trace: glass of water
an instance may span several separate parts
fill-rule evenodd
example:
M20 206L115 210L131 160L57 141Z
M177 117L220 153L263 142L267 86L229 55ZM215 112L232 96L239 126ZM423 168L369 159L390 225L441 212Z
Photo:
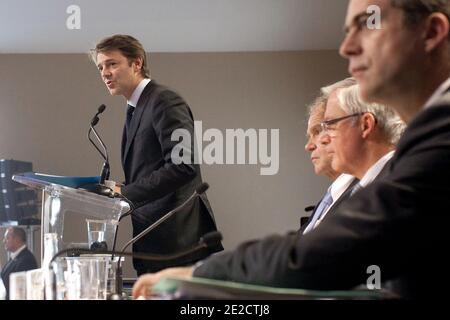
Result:
M106 226L108 222L107 220L100 220L86 219L87 224L88 236L88 240L89 248L92 249L106 249L106 243L105 236Z

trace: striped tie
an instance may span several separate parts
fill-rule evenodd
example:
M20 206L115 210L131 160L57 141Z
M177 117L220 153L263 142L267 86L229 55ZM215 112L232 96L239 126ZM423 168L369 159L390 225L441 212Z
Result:
M317 222L326 210L330 207L333 202L333 198L332 198L330 190L331 190L331 186L325 195L322 199L314 213L314 215L311 221L306 228L303 233L304 234L305 234L310 231L315 227Z

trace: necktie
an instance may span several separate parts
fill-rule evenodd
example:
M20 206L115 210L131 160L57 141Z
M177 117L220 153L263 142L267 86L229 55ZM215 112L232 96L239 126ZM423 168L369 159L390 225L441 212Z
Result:
M330 187L325 195L322 199L314 213L314 215L311 221L308 225L303 234L305 234L314 228L317 222L329 206L333 203L333 199L330 192L331 188L332 187Z
M126 121L125 126L127 135L128 137L128 133L131 121L135 107L128 105L127 110L126 117Z
M358 183L360 182L356 183L353 187L351 191L350 196L351 197L358 191L361 189L362 189L362 187L360 183Z

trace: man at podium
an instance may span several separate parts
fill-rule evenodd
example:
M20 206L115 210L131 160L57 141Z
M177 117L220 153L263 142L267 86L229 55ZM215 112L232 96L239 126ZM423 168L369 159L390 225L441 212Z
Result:
M120 193L133 202L136 208L132 214L133 236L137 235L164 215L184 202L202 182L200 167L193 162L194 152L190 163L175 164L172 158L172 150L180 141L171 141L172 131L179 129L187 130L194 138L194 122L192 112L184 100L175 92L159 84L155 80L150 78L145 50L138 40L128 35L114 35L100 41L92 51L92 57L100 72L102 79L111 95L122 95L127 101L126 119L123 131L121 154L125 180L125 185L116 188L116 192ZM202 194L143 238L133 244L133 252L164 254L174 253L190 248L197 244L201 236L216 229L213 213L206 195ZM183 257L183 261L173 262L154 262L134 259L133 263L138 275L148 272L154 272L169 266L192 263L224 248L220 245L205 252L187 257Z

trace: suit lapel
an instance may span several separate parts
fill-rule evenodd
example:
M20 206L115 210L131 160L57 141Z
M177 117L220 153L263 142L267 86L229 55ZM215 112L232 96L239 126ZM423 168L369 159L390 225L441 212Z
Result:
M327 215L329 213L343 201L349 198L352 190L355 185L359 182L359 179L355 178L354 178L347 188L339 198L335 201L333 203L328 210L328 211Z
M123 146L123 152L122 161L125 169L125 164L130 147L135 137L141 121L142 115L146 106L151 93L153 92L156 86L156 84L153 79L145 88L141 95L139 99L130 124L129 135L127 136L125 130L123 134L123 138L126 142Z

